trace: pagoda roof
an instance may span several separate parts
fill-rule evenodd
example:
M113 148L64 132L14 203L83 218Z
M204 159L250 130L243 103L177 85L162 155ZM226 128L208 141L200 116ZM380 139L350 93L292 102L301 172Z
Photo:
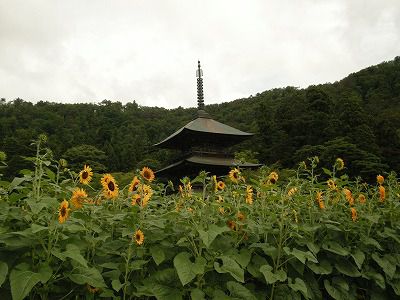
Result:
M184 143L189 145L192 139L194 143L204 142L208 140L212 140L217 142L217 144L232 145L242 141L243 140L254 135L255 134L242 131L212 119L206 114L199 114L199 117L182 127L162 141L153 146L164 148L176 148L178 145ZM191 140L189 136L193 137Z
M180 171L183 170L187 173L187 168L189 165L194 174L199 174L197 173L202 170L209 171L219 174L212 174L215 175L222 175L227 174L229 169L233 167L246 168L256 168L261 166L261 164L249 163L240 163L232 157L200 156L202 155L192 155L157 171L155 175L162 176L166 174L175 174L179 175Z

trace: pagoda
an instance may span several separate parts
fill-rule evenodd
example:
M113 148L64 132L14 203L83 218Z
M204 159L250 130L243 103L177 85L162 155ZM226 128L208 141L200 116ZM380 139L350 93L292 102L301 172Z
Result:
M227 174L232 167L247 168L255 168L260 166L259 164L247 163L242 163L235 161L234 156L227 150L231 147L253 136L253 133L247 133L212 119L210 115L204 110L203 73L200 64L198 60L198 68L196 72L197 80L197 88L198 114L197 118L187 124L154 146L158 148L181 150L182 154L179 160L168 166L157 171L156 172L157 177L170 179L173 178L181 178L185 176L192 177L198 175L199 172L203 170L218 176Z

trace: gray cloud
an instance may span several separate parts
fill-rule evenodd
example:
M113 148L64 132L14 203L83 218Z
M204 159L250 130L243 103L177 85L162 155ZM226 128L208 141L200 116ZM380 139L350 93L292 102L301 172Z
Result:
M326 1L306 0L300 1L278 0L245 2L236 0L212 1L173 0L169 1L48 1L0 0L0 96L11 100L18 97L34 102L39 100L65 102L98 102L104 99L126 102L136 100L140 105L169 107L194 106L196 102L195 71L197 59L201 59L205 76L205 88L206 104L232 100L272 88L290 85L299 87L338 80L350 73L399 55L400 37L400 2L396 0L376 1L346 0Z

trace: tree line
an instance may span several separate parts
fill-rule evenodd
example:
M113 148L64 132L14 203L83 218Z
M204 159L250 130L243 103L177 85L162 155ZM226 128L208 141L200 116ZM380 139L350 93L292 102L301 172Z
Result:
M354 176L370 177L379 172L391 170L400 171L400 56L393 60L372 66L352 74L337 82L311 86L304 89L289 87L269 90L250 97L220 104L207 105L206 109L214 119L242 130L257 133L253 138L235 147L233 151L248 150L263 164L272 164L284 168L294 168L298 162L315 155L319 156L322 164L328 164L340 156L346 161L347 173ZM0 151L6 152L8 167L5 172L6 177L16 176L19 170L30 167L30 162L23 158L33 156L34 148L29 145L39 134L44 133L48 136L48 145L56 158L66 158L72 168L80 169L83 163L89 163L99 172L129 171L147 165L156 169L174 160L179 154L173 151L153 149L152 145L166 137L196 117L196 108L185 109L180 107L174 109L140 106L134 101L126 104L105 100L97 104L65 104L40 101L34 104L19 98L9 101L3 98L0 101Z

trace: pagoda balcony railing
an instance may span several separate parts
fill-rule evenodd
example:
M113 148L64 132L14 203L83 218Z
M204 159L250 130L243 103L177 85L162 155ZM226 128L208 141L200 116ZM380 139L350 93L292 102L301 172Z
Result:
M226 151L212 150L189 150L191 151L186 151L183 153L183 157L189 157L194 155L198 156L207 157L211 156L215 157L228 158L233 156L232 154Z

